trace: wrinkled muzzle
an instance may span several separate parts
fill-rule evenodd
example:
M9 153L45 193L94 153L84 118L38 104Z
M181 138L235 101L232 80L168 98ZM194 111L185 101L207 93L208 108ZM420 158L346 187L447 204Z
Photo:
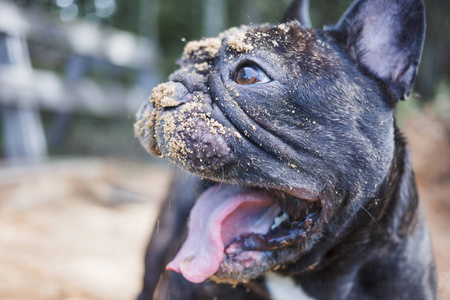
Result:
M137 115L137 120L135 124L135 133L146 150L155 155L162 157L166 157L173 162L182 166L191 171L204 173L221 167L230 160L231 150L226 141L229 130L220 123L211 117L212 108L210 95L201 90L188 90L184 84L170 81L159 85L153 89L150 100L143 105Z

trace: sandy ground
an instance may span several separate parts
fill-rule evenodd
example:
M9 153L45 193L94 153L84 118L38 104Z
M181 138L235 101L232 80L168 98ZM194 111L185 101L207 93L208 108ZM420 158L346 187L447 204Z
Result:
M167 186L170 171L166 168L149 166L145 167L105 160L83 160L55 161L48 164L25 169L17 167L3 167L0 172L0 270L0 299L47 299L133 299L140 288L141 282L143 253L157 212L157 208Z
M440 291L438 299L446 300L450 300L450 234L449 230L450 226L450 127L445 127L442 123L438 121L433 111L429 110L425 115L410 118L405 127L405 133L410 147L419 190L419 195L426 212L428 221L432 235L438 274Z
M156 216L158 206L166 190L171 170L162 166L155 166L100 159L85 159L69 160L65 159L25 168L18 166L0 166L0 299L20 300L87 299L97 300L134 299L141 285L143 253ZM427 117L412 118L407 124L407 136L410 143L419 185L419 192L429 220L442 287L441 299L450 299L450 291L445 287L450 285L450 199L450 143L446 129L429 113Z

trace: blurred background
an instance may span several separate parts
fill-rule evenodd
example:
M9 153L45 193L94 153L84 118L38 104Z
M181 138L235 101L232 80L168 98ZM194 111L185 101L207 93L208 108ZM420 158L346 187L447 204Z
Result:
M158 206L166 191L172 170L166 161L150 157L139 145L133 134L134 113L149 96L153 87L165 79L173 71L187 41L216 35L226 28L243 24L276 23L281 19L290 0L51 0L0 0L0 228L0 299L133 299L140 287L145 246L155 221ZM413 96L399 105L397 111L398 121L410 144L421 196L431 227L442 288L441 299L450 299L450 293L444 289L450 284L450 237L448 230L450 223L450 87L450 2L445 0L425 0L428 26L422 61ZM316 28L335 23L353 0L311 1L311 19Z

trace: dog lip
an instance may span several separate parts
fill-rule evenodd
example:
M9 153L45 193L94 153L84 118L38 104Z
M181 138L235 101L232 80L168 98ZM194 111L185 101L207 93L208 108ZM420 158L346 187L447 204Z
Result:
M252 189L269 190L275 193L283 193L291 196L300 200L304 200L310 202L321 201L320 192L312 186L306 187L307 186L302 187L288 188L276 186L261 184L238 184L232 183L239 186L246 187ZM197 192L201 193L211 186L215 184L226 183L230 183L232 182L223 182L215 180L205 177L204 180L208 180L206 184L202 184L197 187Z
M237 237L226 245L225 253L232 254L239 248L237 252L248 251L258 251L275 250L279 248L283 248L292 244L295 240L306 239L311 230L310 226L321 218L323 205L322 201L298 198L280 191L272 191L273 198L277 201L281 209L279 216L275 219L271 229L264 235L252 233L244 236ZM304 196L305 192L300 194ZM278 217L282 219L277 221Z
M320 201L319 192L311 190L312 189L302 188L291 188L287 189L281 189L281 191L294 197L303 200L312 202L316 201Z

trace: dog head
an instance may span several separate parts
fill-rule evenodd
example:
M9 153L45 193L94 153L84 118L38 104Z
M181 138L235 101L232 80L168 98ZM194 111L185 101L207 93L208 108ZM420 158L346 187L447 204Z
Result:
M233 28L216 37L188 43L178 64L179 69L170 76L169 81L154 88L150 100L138 111L135 131L142 144L149 152L162 157L210 182L204 189L190 215L189 234L179 253L167 268L183 273L186 279L197 283L209 278L219 282L242 282L299 260L325 239L331 245L336 238L335 234L358 204L363 206L374 199L390 171L394 150L394 126L393 107L398 100L409 96L419 63L424 35L424 10L422 0L360 0L352 6L337 25L320 30L310 29L301 1L295 1L286 15L286 21L276 26L267 25Z

